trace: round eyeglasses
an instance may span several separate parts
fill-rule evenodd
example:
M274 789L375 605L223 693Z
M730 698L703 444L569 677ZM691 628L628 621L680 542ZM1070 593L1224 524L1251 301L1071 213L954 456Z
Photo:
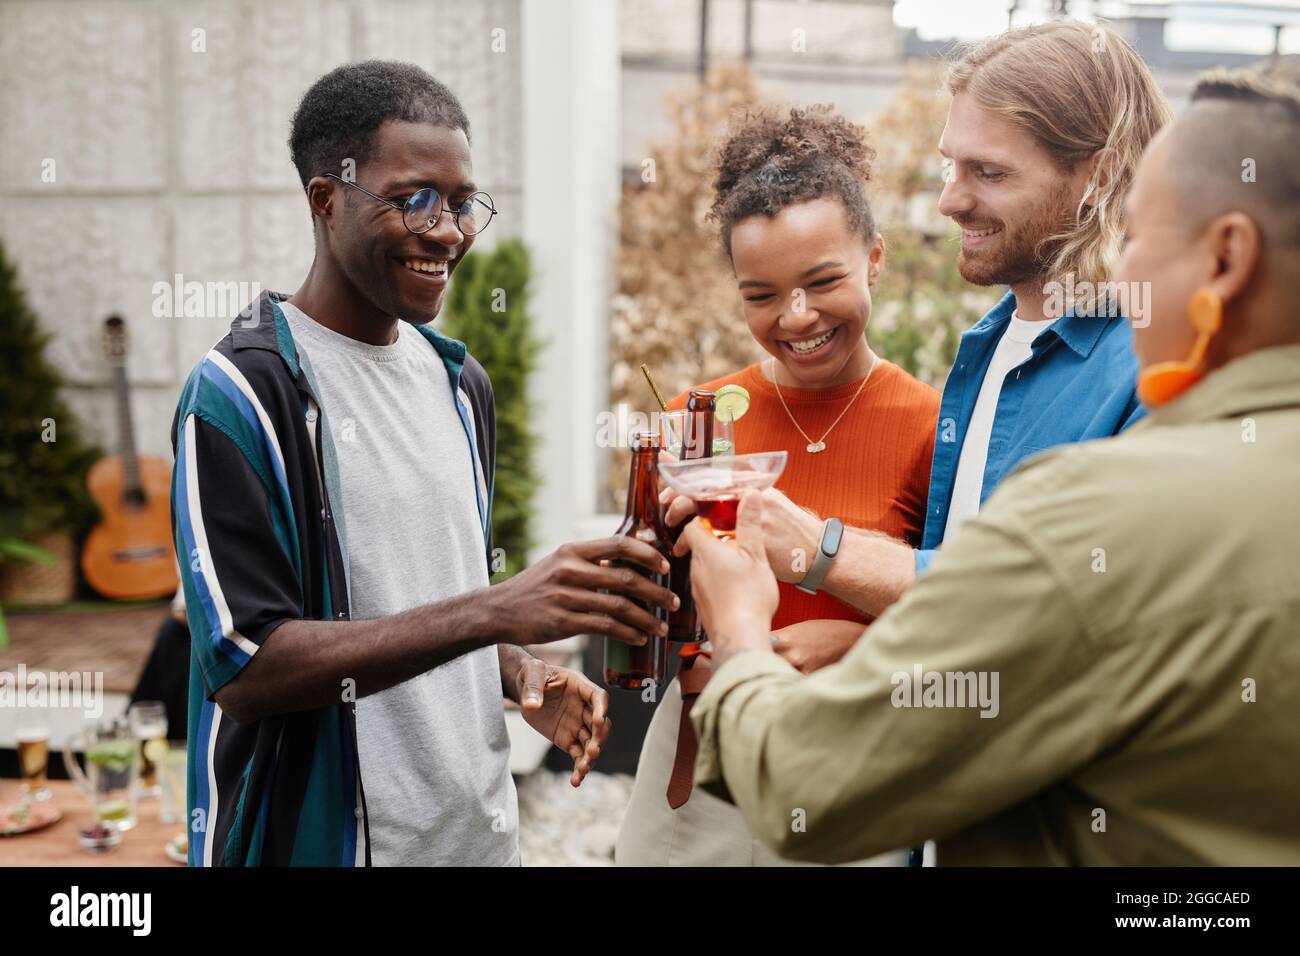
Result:
M404 226L413 234L419 235L428 232L437 225L444 210L441 194L433 187L425 187L418 190L402 204L377 195L354 182L331 173L324 175L357 189L374 199L402 212ZM459 207L452 211L453 221L460 232L467 237L478 235L485 229L497 212L491 196L483 191L476 191L460 202Z

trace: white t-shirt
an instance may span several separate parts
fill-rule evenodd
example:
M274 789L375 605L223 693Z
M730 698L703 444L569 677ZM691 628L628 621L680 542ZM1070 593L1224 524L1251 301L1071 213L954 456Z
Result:
M362 343L323 327L288 302L280 303L296 341L310 363L337 457L343 502L335 504L347 542L352 619L359 620L387 616L489 585L469 441L460 421L444 362L423 335L406 322L398 322L398 341L384 347ZM505 723L500 668L495 647L485 647L456 658L391 688L357 699L358 752L367 809L372 860L375 865L468 866L510 865L519 863L517 795L509 770L509 738Z
M982 383L960 453L945 527L944 540L948 540L966 520L979 510L989 443L1001 390L1006 376L1031 356L1031 344L1037 336L1051 325L1049 320L1027 321L1018 318L1018 313L1014 313L997 346Z
M979 510L989 443L999 398L1006 375L1031 357L1033 340L1052 323L1047 320L1031 322L1018 319L1018 313L1014 313L998 344L983 380L961 450L945 527L944 540L948 540L965 520L976 514ZM924 845L923 866L936 866L936 843L928 840Z

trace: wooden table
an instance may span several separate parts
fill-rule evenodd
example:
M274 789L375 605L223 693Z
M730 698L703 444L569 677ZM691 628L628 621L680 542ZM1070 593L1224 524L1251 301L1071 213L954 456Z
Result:
M105 852L93 852L83 849L78 842L77 830L92 822L89 804L71 781L55 780L49 782L55 804L63 810L65 816L56 823L42 830L18 836L0 837L0 867L25 866L109 867L116 866L180 866L166 856L164 848L169 841L184 830L184 821L165 824L158 819L160 801L156 799L142 800L138 806L139 823L123 834L120 846ZM0 778L0 805L16 804L19 794L19 780Z
M15 672L19 663L24 663L28 672L87 672L103 674L103 690L131 694L153 646L160 626L170 612L170 603L142 605L95 602L79 604L53 610L5 611L11 644L0 652L0 671ZM0 778L0 802L12 802L4 781Z

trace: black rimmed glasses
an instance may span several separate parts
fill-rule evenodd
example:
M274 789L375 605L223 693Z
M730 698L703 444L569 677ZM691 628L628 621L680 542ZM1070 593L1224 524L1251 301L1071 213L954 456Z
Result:
M419 235L429 231L437 225L444 210L442 195L431 186L419 189L402 204L376 195L355 182L327 172L325 176L354 187L372 198L402 212L404 226L413 234ZM453 219L459 231L466 237L478 235L485 229L497 211L489 194L482 191L476 191L460 203L458 208L453 211Z

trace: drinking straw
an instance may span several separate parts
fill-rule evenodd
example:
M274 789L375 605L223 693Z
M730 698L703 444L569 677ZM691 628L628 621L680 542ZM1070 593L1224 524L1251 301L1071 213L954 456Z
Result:
M655 382L647 365L643 363L640 368L650 387L662 411L667 412L668 407L661 394Z

